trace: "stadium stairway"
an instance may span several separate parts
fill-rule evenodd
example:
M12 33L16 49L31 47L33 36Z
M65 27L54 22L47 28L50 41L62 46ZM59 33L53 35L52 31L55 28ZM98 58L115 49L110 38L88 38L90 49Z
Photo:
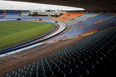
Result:
M4 77L94 77L96 76L95 72L93 75L92 72L93 72L97 69L100 69L101 67L102 62L106 61L105 59L109 58L109 56L113 56L110 54L114 53L113 54L115 53L114 50L116 47L116 30L115 28L111 28L103 31L98 32L92 35L79 43L76 44L70 47L58 52L54 54L44 58L34 63L28 65L23 68L21 68L3 76Z

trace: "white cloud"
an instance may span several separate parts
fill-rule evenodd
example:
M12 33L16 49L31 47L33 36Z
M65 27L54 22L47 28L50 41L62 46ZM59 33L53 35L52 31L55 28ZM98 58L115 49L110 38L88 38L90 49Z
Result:
M81 8L70 7L64 6L52 5L42 4L36 3L22 2L12 1L8 1L0 0L0 9L14 10L34 10L43 9L43 10L47 9L51 9L55 10L56 9L69 10L84 10Z

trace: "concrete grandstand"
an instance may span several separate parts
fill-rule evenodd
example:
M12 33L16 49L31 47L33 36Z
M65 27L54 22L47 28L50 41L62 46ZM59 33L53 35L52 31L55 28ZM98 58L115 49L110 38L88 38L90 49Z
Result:
M88 6L87 6L85 11L67 11L62 15L58 17L50 17L50 12L42 12L39 14L44 16L28 16L29 12L18 12L20 11L10 12L0 11L0 21L17 21L18 18L21 18L21 21L28 21L41 22L45 23L47 22L55 25L55 29L43 36L18 45L1 50L0 51L0 76L5 77L97 77L116 76L114 70L115 72L115 64L116 55L115 51L116 47L116 15L113 7L112 9L108 8L103 7L99 10L99 6L94 10L93 11L94 6L94 4L92 9ZM57 4L57 1L55 0L53 3ZM82 3L82 7L86 6ZM67 3L66 3L66 5L71 5ZM40 0L40 2L42 2L43 3L44 2ZM46 2L44 3L50 3L48 2L44 1ZM81 0L77 0L77 2L79 1ZM63 4L65 5L65 3L62 3ZM64 1L65 2L65 0L60 1ZM108 11L106 10L109 9Z

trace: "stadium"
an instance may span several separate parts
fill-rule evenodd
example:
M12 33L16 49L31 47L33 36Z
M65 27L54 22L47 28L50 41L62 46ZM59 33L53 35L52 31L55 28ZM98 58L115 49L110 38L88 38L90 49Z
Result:
M82 9L80 10L67 10L59 9L61 10L48 9L44 11L44 12L39 9L40 10L32 10L4 9L0 9L0 77L115 77L116 69L116 51L115 53L116 45L116 1L114 0L107 1L103 0L48 0L10 0L13 1L20 1L25 2L40 3L60 5L67 6L75 7L79 7Z

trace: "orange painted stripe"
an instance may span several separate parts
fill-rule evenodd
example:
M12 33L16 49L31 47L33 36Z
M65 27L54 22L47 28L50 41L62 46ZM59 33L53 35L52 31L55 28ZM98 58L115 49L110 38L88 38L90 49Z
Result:
M23 16L29 16L27 15L20 15Z
M83 34L93 32L97 32L98 30L98 28L97 28L84 32L83 33Z

